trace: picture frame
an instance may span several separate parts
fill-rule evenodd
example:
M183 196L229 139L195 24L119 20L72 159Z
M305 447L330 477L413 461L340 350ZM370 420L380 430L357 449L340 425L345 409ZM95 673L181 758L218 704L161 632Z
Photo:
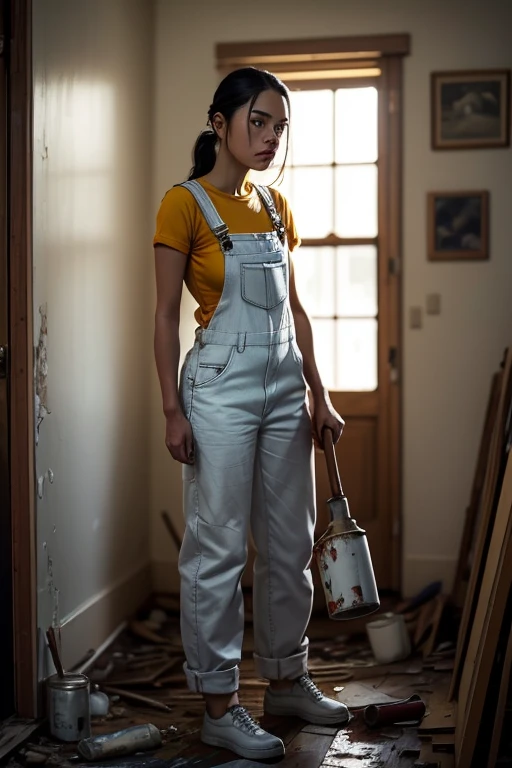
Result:
M485 260L489 258L489 191L468 191L449 191L431 192L427 194L428 257L429 261L464 261Z
M491 70L474 70L431 73L431 142L433 150L492 148L506 147L510 145L510 69L493 69Z

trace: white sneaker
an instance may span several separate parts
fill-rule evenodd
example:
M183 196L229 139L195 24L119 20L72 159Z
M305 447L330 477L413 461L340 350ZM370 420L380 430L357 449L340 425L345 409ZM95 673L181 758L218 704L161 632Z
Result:
M327 697L320 691L308 675L304 674L295 681L291 690L275 690L267 687L264 697L264 712L273 715L295 716L314 724L322 725L343 724L349 720L350 714L346 706L342 703Z
M230 750L243 757L250 759L261 759L277 757L284 755L285 750L283 742L277 737L263 730L243 706L235 705L229 708L224 716L215 720L205 713L201 735L201 740L206 744L220 747Z

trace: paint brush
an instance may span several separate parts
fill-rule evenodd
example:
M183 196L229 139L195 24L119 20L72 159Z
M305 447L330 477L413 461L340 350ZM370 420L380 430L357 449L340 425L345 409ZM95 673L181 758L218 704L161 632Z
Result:
M49 647L53 662L57 671L58 676L62 679L65 675L64 669L60 658L60 654L58 648L54 629L52 626L47 630L46 635L48 642Z

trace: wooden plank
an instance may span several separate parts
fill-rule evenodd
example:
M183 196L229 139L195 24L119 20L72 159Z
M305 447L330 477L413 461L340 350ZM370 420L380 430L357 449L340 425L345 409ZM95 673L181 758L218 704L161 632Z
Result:
M508 413L511 397L512 381L512 352L509 347L505 353L503 368L502 386L500 392L497 413L490 446L488 469L483 488L477 535L471 568L470 577L459 630L454 667L449 695L450 700L457 695L469 639L469 630L472 625L478 598L478 591L486 561L489 537L495 515L495 500L501 462L503 454L505 425Z
M428 657L433 653L441 620L447 599L447 595L439 594L434 599L434 609L433 614L429 623L430 632L427 637L422 647L422 652L424 657Z
M465 587L469 574L469 560L472 544L475 539L477 517L488 463L493 427L496 421L500 390L502 385L503 371L498 371L493 376L484 421L468 509L467 509L464 527L459 553L457 568L451 595L453 604L462 607L464 600Z
M456 738L456 756L458 765L470 765L472 760L489 680L505 609L512 582L512 570L509 566L512 556L512 452L508 459L481 588L472 628L465 662L462 673L459 693Z
M512 667L512 633L510 633L503 665L503 669L500 688L497 703L488 761L487 768L495 768L501 739L505 710L509 693Z
M284 759L278 764L284 768L316 768L321 765L332 743L333 739L332 735L324 736L301 731L289 744L286 748L286 753Z
M428 734L448 732L454 733L457 721L457 705L453 702L442 702L434 705L430 703L428 711L419 727L418 731L420 734Z

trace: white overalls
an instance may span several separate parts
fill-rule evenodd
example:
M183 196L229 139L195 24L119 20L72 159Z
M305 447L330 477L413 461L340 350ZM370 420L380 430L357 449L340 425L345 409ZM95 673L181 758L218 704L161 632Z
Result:
M192 427L196 463L183 466L185 530L179 561L181 580L181 633L186 657L185 670L190 689L207 693L228 693L237 690L244 623L241 578L246 562L249 524L256 549L253 586L254 655L257 674L267 679L297 678L307 670L308 639L305 634L311 611L313 590L310 570L315 516L311 426L306 404L301 355L294 338L294 325L288 297L289 261L283 226L267 188L257 188L277 232L230 235L202 186L194 181L183 184L193 195L223 251L226 266L222 297L207 329L197 329L195 345L187 354L180 376L180 393L184 413Z

